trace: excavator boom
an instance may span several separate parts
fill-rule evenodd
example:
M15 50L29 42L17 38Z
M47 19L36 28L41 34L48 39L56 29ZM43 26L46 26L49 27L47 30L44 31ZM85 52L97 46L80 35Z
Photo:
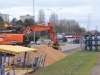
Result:
M47 26L43 24L38 24L34 26L29 26L24 29L22 33L27 35L31 32L37 32L44 31L48 31L50 34L51 38L53 42L53 48L58 49L59 44L58 43L58 42L55 31L54 30L53 26L51 22L49 22L48 25L49 26Z

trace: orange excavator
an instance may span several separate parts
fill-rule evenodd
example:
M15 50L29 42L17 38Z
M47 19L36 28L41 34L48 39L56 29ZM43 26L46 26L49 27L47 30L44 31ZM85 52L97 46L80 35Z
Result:
M7 27L6 30L0 31L0 44L3 45L1 44L12 45L19 45L28 46L30 41L29 42L29 38L27 36L30 32L34 32L47 31L49 32L53 42L53 48L58 50L60 48L59 45L56 35L55 31L54 30L53 26L51 22L49 22L47 26L44 24L38 24L34 26L29 26L25 27L22 31L16 32L16 29L15 32L13 27ZM13 33L12 31L13 29Z

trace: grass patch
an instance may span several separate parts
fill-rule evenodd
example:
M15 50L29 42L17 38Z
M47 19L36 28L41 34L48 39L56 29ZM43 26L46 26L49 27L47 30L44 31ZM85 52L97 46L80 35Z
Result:
M32 74L35 75L90 75L90 72L92 68L96 62L98 57L98 53L96 52L82 52L78 51L74 53L70 55L69 55L53 64L46 67Z

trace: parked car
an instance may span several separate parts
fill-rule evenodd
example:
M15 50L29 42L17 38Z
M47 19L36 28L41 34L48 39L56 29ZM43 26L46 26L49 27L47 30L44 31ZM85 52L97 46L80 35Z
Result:
M37 41L36 44L37 45L41 45L41 41Z
M36 45L41 45L41 41L37 41L35 44ZM34 45L34 42L35 41L31 41L30 44L30 45Z
M80 43L80 39L78 38L76 39L74 39L73 42L75 44L79 44Z
M30 41L29 46L34 46L34 41Z

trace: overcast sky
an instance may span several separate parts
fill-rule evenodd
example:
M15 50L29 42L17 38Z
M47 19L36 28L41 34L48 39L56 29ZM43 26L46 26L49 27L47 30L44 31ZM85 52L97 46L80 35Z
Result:
M87 26L89 30L92 30L98 28L96 29L100 31L99 28L100 30L100 1L98 0L34 0L35 17L36 21L37 19L37 17L39 16L37 16L40 9L43 9L46 17L46 21L48 21L50 14L53 12L57 14L59 19L64 19L62 18L69 19L73 19L78 22L80 26L85 27L87 30ZM0 13L12 15L12 16L17 18L18 20L20 17L20 15L25 15L27 14L34 15L33 12L33 0L0 0ZM47 9L51 9L52 10L47 10ZM90 22L90 26L89 28L89 24ZM58 9L63 8L60 10Z

